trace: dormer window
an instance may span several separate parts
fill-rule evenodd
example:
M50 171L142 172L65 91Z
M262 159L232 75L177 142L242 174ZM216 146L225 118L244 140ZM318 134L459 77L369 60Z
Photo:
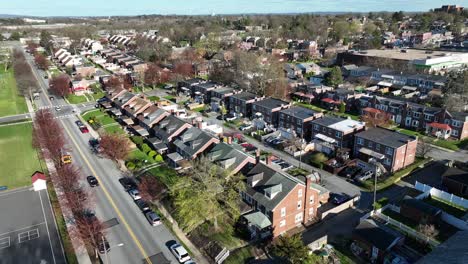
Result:
M270 199L272 199L278 194L282 191L282 185L280 184L278 184L271 187L265 189L265 196Z
M249 177L248 178L247 180L248 184L252 187L256 186L257 183L263 179L263 172L256 174Z

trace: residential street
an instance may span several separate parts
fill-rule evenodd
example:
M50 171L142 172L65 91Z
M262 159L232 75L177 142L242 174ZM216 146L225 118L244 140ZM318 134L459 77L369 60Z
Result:
M96 208L96 215L104 222L109 221L110 227L106 231L111 247L123 243L123 246L112 248L108 255L110 262L115 263L155 263L150 260L151 256L162 252L172 263L178 263L165 243L175 241L175 237L165 225L154 227L150 226L146 219L131 198L124 190L118 181L123 175L112 161L94 156L88 147L89 134L81 134L74 122L79 119L74 114L79 114L80 110L93 108L95 106L86 104L79 109L75 106L64 107L64 113L57 112L64 129L64 134L69 140L69 145L74 163L80 168L84 176L92 175L99 179L100 186L94 188L89 191L95 194ZM42 90L40 97L36 102L37 107L53 107L66 104L63 99L49 100L47 92L47 82L31 62L31 56L26 56L40 82ZM82 184L88 185L84 178ZM75 113L71 112L74 108Z

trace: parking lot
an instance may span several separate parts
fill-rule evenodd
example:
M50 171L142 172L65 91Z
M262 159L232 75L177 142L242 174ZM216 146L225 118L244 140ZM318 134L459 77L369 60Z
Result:
M47 192L45 190L38 192L33 191L28 188L23 188L10 191L0 192L0 264L21 263L38 263L45 264L52 263L56 264L61 263L66 263L65 257L53 215L52 209L49 202Z

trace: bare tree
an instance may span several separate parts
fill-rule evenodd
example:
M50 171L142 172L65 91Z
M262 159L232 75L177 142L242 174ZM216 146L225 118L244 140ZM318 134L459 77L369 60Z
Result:
M366 123L367 128L368 127L379 127L377 126L384 127L388 127L392 126L392 122L390 114L384 112L380 112L378 113L365 113L365 114L361 116L361 120Z
M161 83L161 76L162 70L160 67L153 63L149 63L147 68L144 74L144 80L145 84L150 85L153 87L153 90L157 84Z
M130 143L127 137L123 135L111 133L107 133L101 136L100 147L102 148L101 152L104 156L117 162L122 166L121 162L126 159L130 152Z
M65 74L60 75L52 78L49 83L49 88L54 95L62 97L65 97L70 94L70 80L69 76Z
M49 62L45 56L39 53L36 53L34 57L35 62L39 68L43 70L47 70L49 66Z
M417 146L417 152L418 156L425 158L428 153L430 153L433 148L428 139L424 138L419 138Z

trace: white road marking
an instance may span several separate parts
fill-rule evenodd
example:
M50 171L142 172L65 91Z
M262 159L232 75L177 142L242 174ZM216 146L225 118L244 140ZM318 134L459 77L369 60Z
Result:
M42 222L42 223L37 224L25 227L15 230L7 232L0 234L0 236L2 236L8 234L17 232L23 230L30 228L39 226L43 224L46 224L46 222Z
M20 233L18 235L18 243L22 243L27 241L39 238L39 231L36 227L36 229L34 229Z
M51 250L53 259L53 262L56 263L55 255L53 249L52 245L51 240L49 229L47 223L47 219L45 213L43 204L42 199L40 193L42 191L38 191L40 192L37 192L39 196L41 204L41 206L45 222L46 226L46 229L48 237Z
M10 245L10 237L8 236L9 237L0 238L0 249L8 248Z

